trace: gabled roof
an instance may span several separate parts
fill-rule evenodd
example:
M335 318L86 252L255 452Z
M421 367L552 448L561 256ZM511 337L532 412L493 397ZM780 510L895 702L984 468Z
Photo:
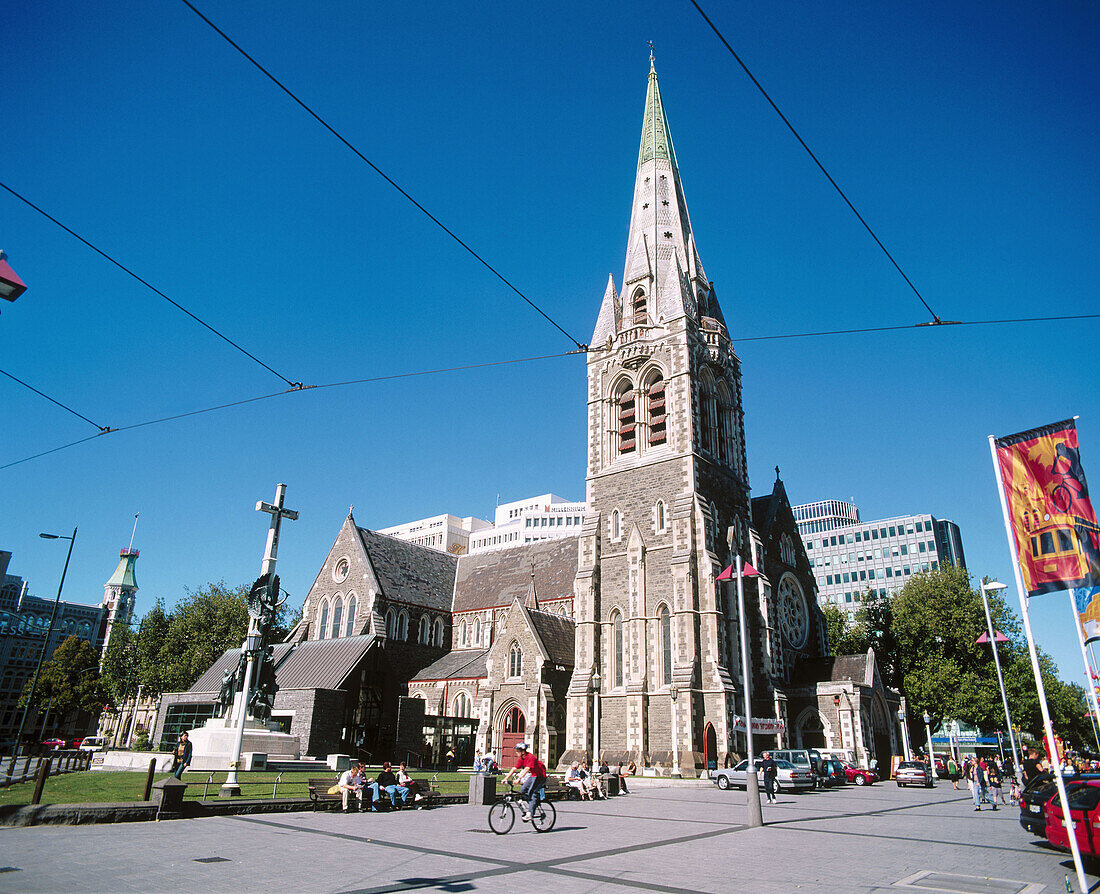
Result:
M274 657L276 668L276 682L280 690L315 689L339 689L350 672L354 669L376 638L372 635L320 640L307 640L296 644L284 643L274 645ZM225 652L196 682L188 692L216 694L220 691L224 672L236 668L241 650L233 649Z
M843 655L821 658L807 659L799 663L793 677L792 683L831 682L851 682L861 685L872 685L874 681L874 669L875 657L872 649L865 653L854 655Z
M365 529L357 528L360 539L367 553L384 598L441 611L449 611L455 582L457 559L452 555Z
M449 653L416 674L411 681L427 681L461 679L479 679L487 676L486 660L490 650L461 650Z
M556 614L528 609L527 613L538 636L552 664L570 668L574 667L575 625L573 620Z
M534 569L534 583L540 604L572 597L577 570L578 542L575 537L565 537L459 557L454 589L453 612L459 612L508 606L516 599L523 602L532 584L532 565Z

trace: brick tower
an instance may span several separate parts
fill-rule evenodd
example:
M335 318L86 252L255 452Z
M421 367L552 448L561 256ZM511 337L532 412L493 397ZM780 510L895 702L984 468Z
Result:
M732 347L712 283L708 282L697 250L676 159L651 57L622 288L609 277L588 355L588 515L582 528L576 594L576 662L568 699L568 758L581 752L664 767L687 776L698 775L708 760L723 759L730 744L730 717L740 707L732 670L738 666L735 607L726 606L726 589L714 581L737 549L750 558L750 498L744 440L740 363Z

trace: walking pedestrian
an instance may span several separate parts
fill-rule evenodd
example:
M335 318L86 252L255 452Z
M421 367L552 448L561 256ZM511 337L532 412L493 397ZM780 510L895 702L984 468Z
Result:
M947 764L947 770L948 776L952 784L953 790L959 790L958 780L959 778L959 768L953 757L950 757Z
M998 810L997 802L1008 803L1004 800L1003 791L1003 776L996 760L992 760L987 765L987 775L990 800L993 806L994 811Z
M173 756L172 773L177 780L181 779L184 772L189 766L192 760L193 746L189 739L187 731L183 731L179 735L177 746L173 752Z
M776 803L775 786L778 773L778 766L774 759L772 759L770 752L765 751L762 755L761 769L763 773L767 803L772 804Z

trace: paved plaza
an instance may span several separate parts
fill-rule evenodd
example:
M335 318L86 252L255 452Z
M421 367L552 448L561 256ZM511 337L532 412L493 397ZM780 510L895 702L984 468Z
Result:
M646 787L641 780L632 794L605 802L560 802L556 830L541 835L520 823L505 837L488 832L485 808L464 806L386 814L297 813L96 826L0 829L0 892L230 892L247 891L390 892L413 891L480 892L748 891L907 892L1065 892L1065 875L1073 872L1069 857L1042 846L1020 829L1015 806L975 814L967 794L942 783L935 789L899 789L892 784L780 797L779 805L764 808L765 828L744 828L745 794L686 783L676 787Z

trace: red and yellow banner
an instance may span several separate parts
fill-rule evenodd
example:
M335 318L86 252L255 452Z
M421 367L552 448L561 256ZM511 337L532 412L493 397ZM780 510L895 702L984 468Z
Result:
M1030 596L1070 588L1100 587L1100 533L1080 459L1076 427L1072 419L995 440L997 459L1024 586ZM1082 622L1091 611L1100 621L1100 602L1099 598L1081 610Z

